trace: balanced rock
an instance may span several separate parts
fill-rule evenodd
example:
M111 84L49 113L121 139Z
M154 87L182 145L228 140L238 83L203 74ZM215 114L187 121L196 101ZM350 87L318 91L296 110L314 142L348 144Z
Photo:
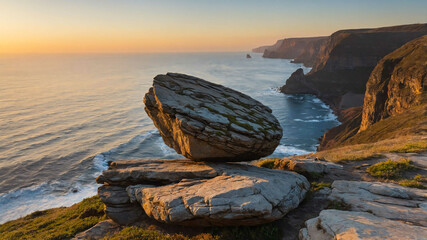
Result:
M403 221L422 226L427 227L427 190L405 187L392 183L382 183L338 180L332 184L332 192L328 199L342 202L351 208L352 211L357 211L368 212L380 217L395 220Z
M102 194L110 198L101 197L101 200L109 204L120 204L126 200L126 203L138 204L148 216L160 222L183 225L200 226L224 226L257 225L273 221L281 218L287 213L298 206L311 186L304 176L291 172L262 168L246 164L207 162L197 162L186 159L138 159L112 162L109 169L97 178L97 182L105 185L100 187ZM110 199L113 195L118 199ZM108 190L115 192L107 194ZM121 220L115 214L115 219ZM116 193L120 188L121 194ZM126 194L128 198L123 197Z
M168 73L164 75L158 75L154 78L153 85L144 97L145 110L158 129L165 143L176 150L176 152L192 160L244 161L257 159L272 154L279 143L282 136L282 129L278 121L272 114L272 110L259 102L244 94L226 87L191 76L174 73Z
M416 226L397 221L381 218L369 213L363 212L359 212L343 211L330 209L321 211L319 217L313 218L305 222L306 228L300 229L299 240L331 240L335 239L344 240L356 240L360 239L367 240L387 239L394 240L403 240L424 239L427 235L427 228L420 226Z

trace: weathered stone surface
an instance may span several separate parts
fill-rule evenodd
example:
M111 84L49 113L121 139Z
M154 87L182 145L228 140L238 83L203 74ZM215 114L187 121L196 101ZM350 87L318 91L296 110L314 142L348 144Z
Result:
M109 219L110 220L105 220L98 223L96 225L89 229L83 232L77 234L72 240L95 240L103 238L107 236L107 235L111 235L117 232L121 229L120 225Z
M427 228L419 226L415 226L397 221L381 218L365 212L355 212L335 210L323 210L318 217L306 221L306 228L301 229L300 232L299 239L304 240L330 240L334 239L341 240L373 239L378 240L387 239L402 240L425 239L427 235Z
M113 163L110 170L105 171L98 179L98 183L103 183L121 185L122 190L127 185L127 192L130 197L130 202L138 202L148 216L161 222L184 225L203 226L221 226L256 225L280 219L288 212L297 207L303 199L310 186L305 177L295 173L277 170L267 169L245 164L220 163L210 162L196 162L186 159L140 159L136 160L117 161ZM114 193L109 195L118 195L118 201L103 197L100 199L110 202L121 202L122 196ZM172 173L176 168L177 174ZM111 214L107 210L107 215ZM108 195L104 193L100 195Z
M369 212L380 217L395 220L399 220L412 223L418 225L427 226L427 209L424 207L427 199L427 190L404 187L393 183L375 183L369 182L347 181L341 180L339 181L335 181L332 185L332 192L329 197L332 200L342 201L351 206L351 211L358 211Z
M276 160L275 164L277 168L289 170L294 171L301 174L308 173L314 173L319 174L328 173L332 171L330 170L337 169L343 169L343 166L341 165L330 162L309 157L303 159L299 158L287 157L282 159Z
M271 114L272 110L259 102L246 95L226 87L187 75L174 73L168 73L164 75L159 75L154 78L153 86L144 97L145 110L158 129L165 143L187 158L195 160L242 161L257 159L271 154L277 146L282 136L282 129L276 118Z
M98 195L102 201L105 205L105 211L107 215L117 223L123 225L127 225L136 221L142 216L143 212L140 207L136 204L131 202L125 187L117 186L104 185L98 188Z

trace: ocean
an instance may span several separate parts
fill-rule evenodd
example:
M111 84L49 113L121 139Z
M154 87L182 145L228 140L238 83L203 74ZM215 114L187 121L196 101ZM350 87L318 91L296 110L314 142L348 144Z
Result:
M241 91L270 107L283 128L281 143L270 157L279 157L314 152L319 138L329 129L339 124L331 109L313 95L285 95L276 91L296 69L302 67L306 73L308 68L285 59L272 59L262 58L261 54L250 53L253 58L246 60L244 52L228 53L173 53L139 54L33 55L0 56L0 223L15 219L37 210L70 205L96 194L97 185L94 179L106 168L109 161L136 158L181 158L175 151L164 144L158 132L144 110L143 97L150 87L154 76L168 72L177 72L192 75Z

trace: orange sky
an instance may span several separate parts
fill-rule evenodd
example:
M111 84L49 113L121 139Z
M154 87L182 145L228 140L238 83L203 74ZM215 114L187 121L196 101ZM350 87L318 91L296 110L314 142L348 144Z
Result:
M427 9L427 1L395 1L391 0L346 2L337 0L325 1L232 1L183 0L179 1L165 0L161 1L113 0L16 0L12 1L0 0L0 54L21 53L78 53L91 52L95 53L108 52L186 52L209 51L246 51L259 45L272 44L278 39L286 37L296 37L329 35L338 29L383 26L422 22L427 22L424 9Z

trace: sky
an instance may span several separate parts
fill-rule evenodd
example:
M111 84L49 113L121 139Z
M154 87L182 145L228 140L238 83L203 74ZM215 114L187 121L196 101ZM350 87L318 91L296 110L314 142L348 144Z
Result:
M417 23L427 23L427 0L421 0L357 0L352 1L336 0L294 0L290 1L232 0L97 0L0 0L0 54L51 53L128 53L151 52L194 52L217 51L247 51L257 46L273 44L277 39L292 37L327 36L340 29L377 27Z

